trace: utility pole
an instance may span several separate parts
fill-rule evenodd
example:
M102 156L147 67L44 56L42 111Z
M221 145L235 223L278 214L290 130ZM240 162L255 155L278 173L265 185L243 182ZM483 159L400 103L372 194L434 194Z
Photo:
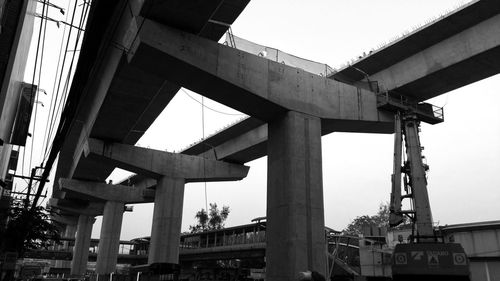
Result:
M25 202L25 206L26 210L29 206L30 204L30 195L33 182L33 178L35 177L37 167L31 169L31 174L30 176L28 185L26 195Z

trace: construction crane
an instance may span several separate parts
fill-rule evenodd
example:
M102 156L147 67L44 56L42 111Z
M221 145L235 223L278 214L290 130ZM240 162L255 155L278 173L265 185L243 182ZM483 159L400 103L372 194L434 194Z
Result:
M469 280L469 266L466 254L460 244L447 242L434 231L433 222L429 199L426 174L429 167L424 161L419 135L420 129L420 121L435 124L443 121L442 108L437 108L427 103L412 104L402 98L395 98L386 92L379 101L379 107L395 112L394 167L392 177L392 189L390 205L390 214L389 223L392 228L404 222L406 216L410 220L412 227L412 234L406 243L396 244L393 254L392 273L394 281L403 280L409 281L416 280ZM403 210L403 200L410 201L404 206L409 206L408 210ZM402 186L405 192L402 196Z

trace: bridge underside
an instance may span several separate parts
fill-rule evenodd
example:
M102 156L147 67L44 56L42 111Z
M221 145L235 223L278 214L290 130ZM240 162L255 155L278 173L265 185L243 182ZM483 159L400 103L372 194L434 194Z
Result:
M201 162L222 163L229 171L238 165L268 155L268 194L267 199L269 280L289 280L299 271L309 269L321 271L325 266L322 254L325 243L322 232L324 227L321 164L321 135L336 132L393 133L393 113L378 109L377 94L365 84L376 81L381 89L419 102L500 72L500 36L487 36L500 33L500 4L479 0L442 20L410 35L326 78L216 43L245 7L250 0L185 1L133 0L129 1L98 1L93 5L80 57L64 116L71 126L61 149L55 182L64 178L95 182L103 182L115 167L124 167L143 174L129 181L151 189L156 183L152 247L159 255L149 255L148 263L178 262L178 248L171 242L178 240L182 210L184 182L206 180L201 174ZM173 98L181 85L253 116L183 151L181 156L133 146ZM51 200L64 211L71 213L72 203L80 203L83 209L95 203L79 196L78 191L64 192L55 183L53 196L65 200ZM86 232L94 216L107 211L112 204L120 215L122 203L99 198L99 213L82 213L78 220L87 221ZM234 257L227 251L195 253L207 258ZM262 255L263 248L231 250L242 255ZM156 246L161 244L169 250L166 258ZM181 252L181 260L195 257ZM226 175L217 175L216 179L227 179Z

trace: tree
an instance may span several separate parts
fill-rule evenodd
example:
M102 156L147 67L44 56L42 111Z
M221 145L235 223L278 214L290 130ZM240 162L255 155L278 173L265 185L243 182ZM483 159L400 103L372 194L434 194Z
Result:
M202 232L204 231L220 229L224 228L224 223L228 216L230 212L229 206L223 206L222 210L219 209L216 203L209 203L210 206L208 214L203 208L195 214L195 218L197 219L198 223L189 227L192 234L193 233Z
M58 244L60 239L59 230L50 220L48 216L48 212L44 207L39 206L32 209L28 208L21 202L14 202L11 206L9 211L7 227L2 230L1 236L0 252L5 252L9 251L18 253L18 256L22 256L24 251L34 249L46 248L54 241Z
M384 227L389 228L389 213L390 215L389 203L380 203L379 209L376 215L371 216L365 215L356 217L343 231L344 235L352 235L356 236L363 233L363 227L373 227L371 226L380 227ZM401 225L402 227L407 226L409 223L408 219L405 216L405 219Z

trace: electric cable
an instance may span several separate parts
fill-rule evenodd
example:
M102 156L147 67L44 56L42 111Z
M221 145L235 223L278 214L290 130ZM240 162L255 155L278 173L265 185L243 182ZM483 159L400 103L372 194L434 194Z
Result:
M208 201L207 190L206 171L206 159L207 158L203 157L203 173L204 181L205 201L205 205L207 213L208 215ZM206 139L205 138L205 128L204 109L204 98L205 97L201 96L201 109L202 133L202 140Z
M59 95L62 78L66 61L67 52L64 52L62 64L58 82L57 89L55 92L56 96L55 97L55 102L56 104L59 96ZM52 117L49 128L49 135L48 137L49 141L52 135L53 129L55 129L55 124L57 116L57 110L52 116ZM75 0L75 3L71 19L71 25L73 25L76 12L77 4L77 0ZM70 28L67 39L66 44L65 50L68 50L69 44L71 38L72 28Z
M70 65L68 70L65 82L62 91L62 95L56 111L55 116L59 116L59 111L60 113L61 108L65 106L67 101L67 97L69 93L69 81L72 79L73 75L72 76L74 62L75 60L76 52L73 52L71 59ZM75 41L75 50L77 49L80 42L80 37L82 32L82 28L86 19L87 14L89 5L84 0L84 7L82 8L82 12L80 17L80 21L77 28L75 27L78 31ZM66 53L68 52L67 48L65 52ZM62 73L61 75L61 80L62 82Z
M181 92L182 91L190 98L196 102L202 105L203 107L220 114L235 116L244 116L247 114L237 113L230 113L224 112L217 110L214 109L205 105L201 102L199 101L188 93L184 88L181 88ZM202 102L203 100L203 95L202 97Z
M61 108L65 106L69 90L69 82L73 76L73 69L76 53L77 52L73 52L70 64L62 91L60 91L60 84L62 80L65 59L63 61L63 66L61 69L61 75L60 73L57 95L61 92L61 97L58 103L54 106L55 113L53 113L52 118L50 133L47 143L47 147L53 132L55 121L59 115ZM90 5L84 1L84 7L82 7L82 11L80 17L80 21L77 27L73 27L78 30L77 35L75 41L75 50L80 42L80 37L82 32L82 28L85 22ZM69 34L68 39L65 50L64 57L65 58L68 51L69 45L69 39L71 35L71 29ZM48 154L46 153L44 160L48 157ZM74 21L74 17L72 17L72 26ZM77 3L75 1L75 9ZM76 8L74 11L76 15ZM56 105L58 109L55 109Z
M49 106L49 114L46 121L44 139L42 145L41 153L43 153L41 157L39 157L43 159L43 163L45 161L50 140L48 139L50 134L49 127L49 122L53 113L51 110L53 107L53 105L55 109L55 105L54 96L54 90L56 85L57 79L57 75L59 71L59 67L61 58L62 50L67 27L65 26L64 25L63 34L61 39L61 43L59 48L59 52L54 79L54 82L52 88L51 100ZM65 10L69 10L72 1L68 1L68 8ZM65 21L67 21L69 14L66 14L66 18Z
M45 18L45 23L43 26L43 35L41 51L40 59L40 63L38 77L38 84L36 93L35 98L35 111L33 121L33 131L31 141L32 139L31 146L30 155L29 168L31 168L33 156L33 150L35 143L36 121L37 121L38 105L39 97L41 80L41 76L43 65L43 60L45 48L46 31L47 25L47 21ZM47 18L48 12L48 6L45 11L45 15ZM44 21L43 17L41 20L41 28ZM44 7L46 7L46 2L48 2L44 0ZM33 83L32 83L34 86L34 81L35 77L33 77ZM35 73L36 71L36 64L35 66ZM42 11L42 17L43 15L43 9Z
M70 65L68 70L66 79L62 92L63 93L58 107L58 112L57 110L56 115L58 114L60 106L65 103L65 101L67 97L69 85L69 82L72 76L72 74L76 53L77 52L73 52ZM88 5L84 5L82 8L82 12L80 16L79 28L77 28L78 31L75 40L75 49L77 49L77 47L80 41L80 38L82 30L81 27L83 26L88 10ZM35 198L33 203L33 207L34 206L38 205L37 204L36 200L39 198ZM75 4L76 5L77 1Z
M48 176L52 167L54 159L56 158L52 155L52 151L48 157L47 161L45 164L45 169L41 177L41 181L39 187L38 187L34 198L32 203L31 208L32 209L36 208L38 200L44 188L45 184L45 180ZM91 5L84 1L84 6L82 10L78 32L75 44L75 49L77 49L78 44L82 29L81 28L83 24L86 20L86 16L90 6ZM68 72L68 76L71 76L72 69L74 61L75 53L74 51L71 63L70 69ZM72 17L71 25L73 25L76 12L77 2L75 0L75 6ZM62 70L61 72L60 79L58 85L57 93L58 95L62 78ZM63 61L63 65L62 69L64 69L64 66L66 58L67 52L65 52ZM61 112L61 122L65 122L62 117L66 111ZM67 44L66 51L69 44L69 39L72 37L69 33ZM52 146L55 144L52 142ZM71 34L72 29L70 29ZM63 95L66 97L68 95ZM62 103L62 99L61 101L60 105ZM56 135L54 138L58 137ZM69 81L69 78L66 80ZM52 160L51 157L54 157Z
M38 36L37 41L37 45L35 55L35 59L32 80L32 82L30 98L30 104L33 104L34 100L33 101L35 95L35 101L37 98L38 89L35 94L34 92L35 78L36 78L37 70L37 65L39 56L40 46L42 35L43 25L44 21L43 17L41 18L40 19L40 24ZM33 133L31 136L31 143L29 167L31 167L32 156L34 143L34 134L36 126L33 122ZM23 163L22 172L24 176L25 154L26 147L25 145L23 152L23 158L22 165ZM44 15L46 10L45 11L46 6L45 3L46 1L44 0L44 4L42 7L42 15ZM34 122L36 122L36 118L38 105L37 103L35 106L35 111Z
M64 109L63 109L58 127L57 127L55 135L51 145L52 147L50 151L45 164L45 168L42 175L42 180L36 194L34 201L40 196L42 191L45 184L45 180L49 177L51 169L55 162L58 154L61 151L62 145L70 129L71 121L74 116L75 116L77 108L76 105L77 105L76 100L81 98L86 95L85 91L80 92L77 90L74 94L70 93L68 96L68 100ZM97 52L99 56L97 56L96 63L93 68L99 68L101 65L103 61L98 59L103 57L101 52ZM112 20L110 24L113 26L113 31L117 29L117 21ZM120 15L124 14L123 13L124 9L127 7L126 3L122 3L120 6L122 7ZM109 42L111 40L104 37L103 41ZM37 207L33 203L32 208ZM92 29L96 27L93 24ZM119 18L119 21L121 19L121 15Z

